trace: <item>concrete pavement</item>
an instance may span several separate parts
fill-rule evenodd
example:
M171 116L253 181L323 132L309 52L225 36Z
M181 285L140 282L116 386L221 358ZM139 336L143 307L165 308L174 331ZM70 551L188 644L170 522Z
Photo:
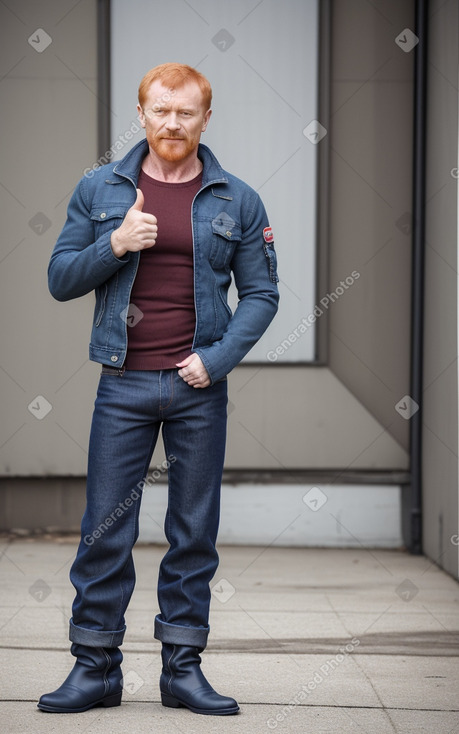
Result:
M35 707L40 695L59 686L74 662L68 651L68 620L74 592L67 575L77 547L77 537L5 537L0 538L0 566L2 595L0 605L0 636L2 671L0 731L5 734L109 734L196 734L266 734L270 731L300 733L420 734L459 734L459 584L425 557L414 557L402 551L362 549L309 549L269 547L220 547L220 566L214 581L209 646L203 656L203 669L216 689L239 700L241 714L229 717L208 717L162 707L159 700L160 646L153 638L153 619L157 610L156 587L158 565L165 549L159 546L138 545L135 549L137 584L127 615L128 630L123 648L125 688L122 706L110 709L99 708L75 715L45 714Z

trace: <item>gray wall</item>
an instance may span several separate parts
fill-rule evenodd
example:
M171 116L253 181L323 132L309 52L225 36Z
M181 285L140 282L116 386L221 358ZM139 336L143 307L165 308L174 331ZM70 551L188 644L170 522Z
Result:
M458 8L456 0L434 0L430 6L428 69L428 119L426 236L425 343L424 357L423 432L424 551L436 562L451 573L458 577L458 413L457 314L458 292L457 286L458 166Z
M329 175L326 199L328 228L321 228L322 273L317 301L331 292L355 269L361 276L320 316L320 328L326 335L328 363L311 366L240 366L230 377L230 429L227 460L228 469L407 471L408 424L394 407L409 391L410 233L406 226L411 205L412 53L404 53L394 40L404 28L413 27L413 2L347 0L332 3L328 136L320 143L329 146ZM64 221L68 199L81 173L97 159L96 0L33 3L29 0L18 0L11 11L1 3L2 53L3 168L1 178L2 233L1 248L2 348L0 358L2 421L0 427L0 513L20 524L21 518L60 509L71 520L78 505L69 489L82 494L84 481L69 484L58 477L84 477L90 418L99 369L86 359L93 302L92 295L66 304L55 303L47 292L46 269L52 247ZM457 180L449 173L457 164L457 8L454 0L431 2L427 280L426 284L424 480L425 550L436 561L457 575L457 451ZM41 54L35 47L44 40L42 27L53 41Z
M404 470L408 465L405 425L392 406L407 392L407 351L405 345L409 288L405 275L409 238L394 229L395 214L372 189L387 197L392 182L402 211L410 197L408 176L402 172L409 167L409 107L399 89L407 87L411 63L394 43L395 30L411 22L410 12L400 12L397 2L386 4L389 21L382 21L379 12L364 0L333 4L332 114L329 133L319 145L331 143L330 212L331 230L328 277L316 300L322 298L356 267L362 275L320 318L330 317L331 333L330 366L240 366L230 378L231 417L227 457L227 468L261 469ZM76 181L99 156L96 146L96 1L34 3L30 0L18 0L13 14L2 5L5 60L1 94L6 119L4 130L5 157L2 196L3 212L2 264L3 334L0 377L3 400L3 419L0 431L0 473L5 477L85 475L90 418L99 369L86 358L93 303L92 295L64 304L54 302L47 291L46 270L52 247L65 219L66 206ZM40 54L27 39L41 27L53 40ZM379 114L386 107L384 146L379 145ZM396 175L382 154L382 146L398 164ZM276 348L279 336L268 338L267 347ZM363 49L354 41L365 29ZM397 240L384 246L389 230ZM153 459L154 464L163 456L159 447ZM352 138L352 119L360 133ZM397 323L390 319L396 302ZM321 241L321 250L324 255L328 243ZM397 115L397 126L388 124Z
M0 427L0 474L31 476L84 473L88 424L98 368L87 363L87 345L93 300L92 296L60 307L48 293L46 272L51 250L63 224L70 194L85 168L97 158L96 0L73 2L19 0L8 7L0 3L2 65L0 95L2 114L2 165L0 195L2 212L1 263L1 324L0 387L2 399L2 419Z

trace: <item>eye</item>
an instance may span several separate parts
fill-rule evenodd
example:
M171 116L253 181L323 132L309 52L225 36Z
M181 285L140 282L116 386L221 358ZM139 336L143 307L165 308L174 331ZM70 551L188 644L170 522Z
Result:
M148 117L152 117L154 116L156 117L161 116L164 114L165 110L160 108L154 107L145 111L145 115Z

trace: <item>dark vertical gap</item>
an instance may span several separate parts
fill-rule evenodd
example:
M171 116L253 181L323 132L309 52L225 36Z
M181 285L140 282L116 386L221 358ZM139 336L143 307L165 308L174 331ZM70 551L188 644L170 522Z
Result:
M318 120L327 130L327 135L318 143L316 186L317 197L316 208L316 271L315 304L319 301L320 297L328 291L329 271L329 149L330 93L331 74L330 70L331 28L330 18L331 14L330 0L319 0L318 7L319 58L318 65ZM326 364L328 360L328 311L325 311L315 324L315 350L314 361Z
M410 463L411 485L405 488L404 514L405 544L412 554L422 554L422 419L423 355L424 299L425 238L426 142L426 107L427 85L428 0L415 0L415 33L419 40L415 48L414 81L413 173L412 254L411 342L411 355L410 396L420 407L410 420Z
M98 105L98 136L97 140L98 150L98 157L103 156L106 151L110 149L111 131L111 122L110 118L111 110L110 60L111 48L111 13L110 0L97 0L97 69Z

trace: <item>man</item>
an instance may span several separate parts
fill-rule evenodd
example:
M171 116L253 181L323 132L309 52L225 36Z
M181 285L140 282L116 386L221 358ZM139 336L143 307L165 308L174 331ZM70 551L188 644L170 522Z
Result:
M278 301L276 257L264 207L255 191L222 169L210 150L199 142L211 116L211 89L208 80L193 68L179 64L164 64L149 71L140 83L138 114L147 136L119 162L106 165L80 180L68 207L68 218L52 254L49 269L50 292L61 302L96 290L96 303L89 357L102 365L89 446L86 510L82 520L81 542L69 576L76 590L69 633L75 666L59 689L41 697L38 706L42 711L67 713L84 711L98 705L118 706L122 699L121 649L126 627L123 618L135 584L132 550L137 537L140 499L160 427L167 457L169 490L165 529L169 547L159 569L158 598L160 611L155 620L154 636L162 642L161 701L165 707L186 707L195 713L221 715L238 713L236 700L217 694L199 668L209 631L210 582L218 566L216 544L226 433L227 375L262 335L276 313ZM232 315L226 296L233 272L240 302Z

